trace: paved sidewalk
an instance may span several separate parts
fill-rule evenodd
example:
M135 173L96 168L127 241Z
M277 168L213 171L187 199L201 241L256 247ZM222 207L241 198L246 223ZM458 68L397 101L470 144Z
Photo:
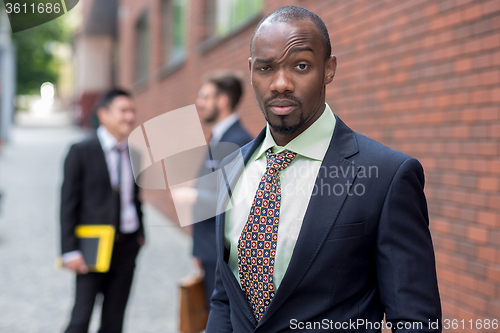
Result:
M11 142L5 145L0 156L0 189L4 193L0 208L0 333L56 333L62 331L68 320L74 292L74 277L71 272L56 269L53 265L59 250L58 227L59 193L62 177L62 166L64 157L70 144L82 138L84 134L72 127L13 127ZM178 299L177 284L179 279L193 272L190 255L191 239L151 206L145 204L145 215L147 244L141 251L125 324L125 333L173 333L178 331ZM95 332L98 326L98 315L94 314L90 332Z

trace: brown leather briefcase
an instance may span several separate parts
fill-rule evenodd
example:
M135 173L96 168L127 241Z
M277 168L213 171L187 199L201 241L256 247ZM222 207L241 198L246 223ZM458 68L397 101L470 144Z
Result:
M185 333L196 333L205 330L208 318L208 312L206 306L203 275L199 275L192 277L184 278L180 283L180 332Z

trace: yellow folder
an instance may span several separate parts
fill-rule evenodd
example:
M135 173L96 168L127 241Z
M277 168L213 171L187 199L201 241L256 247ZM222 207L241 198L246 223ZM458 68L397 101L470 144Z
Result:
M115 232L115 227L110 225L78 225L75 229L75 235L77 236L79 244L78 246L91 272L107 272L109 269L113 248Z
M103 273L109 271L114 242L115 231L115 227L110 225L78 225L75 229L75 234L78 239L78 250L80 250L88 267L90 272L99 272ZM62 261L60 257L56 265L62 268Z

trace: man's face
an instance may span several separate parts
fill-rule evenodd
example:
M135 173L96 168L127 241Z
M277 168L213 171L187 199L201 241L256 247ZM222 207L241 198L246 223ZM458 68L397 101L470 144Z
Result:
M336 61L334 56L325 61L325 53L322 39L315 25L308 20L291 23L273 22L264 22L254 38L252 56L249 60L249 68L251 72L251 80L258 103L274 135L275 133L294 137L300 134L320 116L324 108L325 96L325 85L331 82L334 74Z
M100 110L100 121L108 130L112 134L116 137L125 138L132 132L135 119L135 110L133 101L131 98L124 96L118 96L111 102L107 109Z
M219 117L220 111L217 105L218 99L216 86L212 83L206 83L202 85L202 86L198 94L198 98L196 100L196 104L197 110L201 119L207 124L209 124L217 121Z

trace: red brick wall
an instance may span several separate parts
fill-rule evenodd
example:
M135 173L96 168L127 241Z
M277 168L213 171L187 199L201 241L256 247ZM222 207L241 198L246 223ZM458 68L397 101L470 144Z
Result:
M435 246L441 295L445 318L470 320L479 318L500 319L500 84L500 1L438 0L292 1L267 0L265 14L283 5L293 4L305 7L320 15L329 29L334 54L338 56L338 69L334 81L327 89L327 101L335 112L352 128L393 148L418 158L424 166L427 182L426 187L432 231ZM200 76L220 67L245 72L247 93L239 110L244 123L254 135L264 126L265 122L255 101L247 72L248 44L254 25L202 55L196 50L203 34L203 1L190 1L188 55L186 62L179 70L162 79L157 77L162 65L159 0L121 0L121 6L127 8L119 23L119 83L133 88L134 23L145 8L149 8L152 38L150 76L147 86L135 90L141 123L165 112L193 103L200 85ZM147 191L147 197L171 216L175 216L166 191ZM460 327L457 332L469 331Z

